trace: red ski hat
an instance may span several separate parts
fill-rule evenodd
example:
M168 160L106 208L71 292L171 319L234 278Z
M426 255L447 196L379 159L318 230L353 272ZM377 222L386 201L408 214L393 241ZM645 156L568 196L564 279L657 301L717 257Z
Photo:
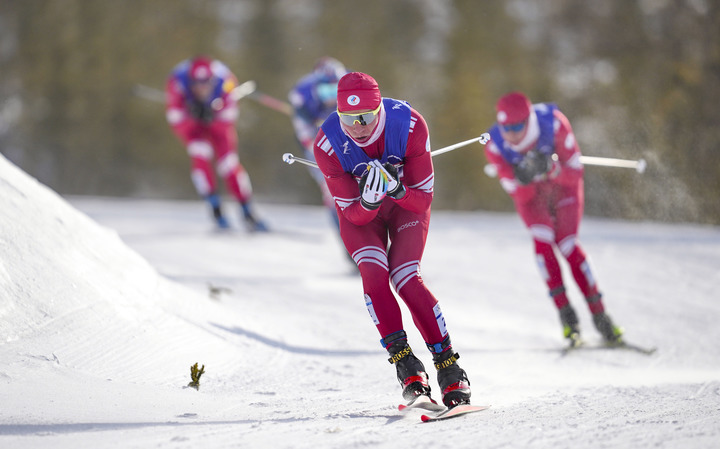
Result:
M189 73L191 81L205 81L211 78L213 75L211 67L211 59L201 56L194 59L191 63Z
M338 82L337 97L337 107L339 112L367 110L374 110L380 106L382 98L380 92L377 82L370 75L359 72L351 72L344 75Z
M521 123L526 121L529 117L532 105L527 96L520 92L511 92L500 98L496 106L497 116L496 114L497 120L500 125Z

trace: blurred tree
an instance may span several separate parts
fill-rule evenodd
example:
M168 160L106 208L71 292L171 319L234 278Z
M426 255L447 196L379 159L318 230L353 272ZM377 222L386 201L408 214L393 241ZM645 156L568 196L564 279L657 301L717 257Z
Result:
M356 2L345 0L169 0L113 2L86 0L28 0L0 3L0 65L0 151L31 174L61 193L196 198L187 176L187 156L166 125L163 106L133 94L137 84L162 89L171 68L181 60L201 52L225 61L241 80L255 79L260 90L281 99L319 56L332 55L352 69L370 73L378 80L384 95L407 100L426 117L435 149L477 136L493 124L495 100L508 90L523 90L535 101L555 101L570 118L585 155L648 159L648 172L641 176L627 170L587 167L586 174L587 214L627 218L720 223L720 166L718 162L720 95L720 4L706 0L611 0L600 2L509 0L411 0ZM299 150L287 117L244 99L239 120L240 153L260 200L319 204L318 195L306 172L281 162L282 153ZM510 210L510 201L495 181L481 173L485 162L481 146L475 145L436 158L436 208Z

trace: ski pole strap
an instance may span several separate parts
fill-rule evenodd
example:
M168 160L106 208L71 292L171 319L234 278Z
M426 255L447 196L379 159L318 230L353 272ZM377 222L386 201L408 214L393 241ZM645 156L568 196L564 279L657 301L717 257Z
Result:
M442 342L433 344L426 343L427 346L431 353L436 354L434 355L439 354L446 350L447 348L451 347L451 342L448 334Z
M391 345L398 341L403 339L407 341L407 333L403 330L401 330L390 334L381 339L380 341L383 347L387 349Z

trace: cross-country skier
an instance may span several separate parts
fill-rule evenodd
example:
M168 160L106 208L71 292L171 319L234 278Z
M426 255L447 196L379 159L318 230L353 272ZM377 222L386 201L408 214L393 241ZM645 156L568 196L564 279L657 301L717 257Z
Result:
M401 310L390 284L407 306L415 324L432 354L443 403L449 407L469 402L471 393L468 378L457 362L458 354L453 350L444 319L437 300L424 284L420 274L420 263L426 242L433 194L434 176L427 125L423 117L406 102L382 97L377 83L370 75L352 71L340 79L337 92L337 109L323 124L314 141L314 154L332 195L338 212L341 237L348 252L356 263L361 274L366 306L381 336L381 343L390 355L389 361L395 364L397 376L407 400L431 393L427 374L423 365L410 348L401 315Z
M312 72L302 77L289 92L288 97L293 109L292 122L296 136L302 148L307 159L314 161L313 148L313 143L319 127L330 114L336 110L337 104L337 84L339 80L347 71L344 65L336 59L331 57L322 57L316 63ZM324 205L328 208L334 223L338 226L338 218L333 199L328 189L322 173L316 167L308 167L311 175L320 188Z
M252 188L248 174L239 161L238 150L238 136L234 124L238 116L238 104L230 93L237 85L237 78L223 62L203 56L181 61L172 71L166 83L166 118L172 129L185 146L191 161L191 178L198 194L210 204L217 227L229 228L228 220L223 214L212 166L214 160L218 175L224 179L228 191L241 205L243 217L248 231L267 231L267 225L255 216L251 208Z
M596 327L606 342L619 344L623 333L605 312L602 297L584 251L578 242L578 229L584 210L583 167L579 158L581 153L568 118L552 103L531 104L527 96L519 92L512 92L501 97L496 105L497 121L489 131L491 138L485 149L487 160L496 167L501 186L512 197L517 212L529 230L534 243L536 261L559 314L564 336L572 346L580 343L580 330L576 313L569 301L555 250L559 251L569 264L575 282L585 297Z

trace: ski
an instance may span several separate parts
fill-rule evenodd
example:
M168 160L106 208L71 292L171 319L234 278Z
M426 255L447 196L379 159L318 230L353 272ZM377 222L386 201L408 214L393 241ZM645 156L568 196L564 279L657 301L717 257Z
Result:
M428 411L432 411L439 412L443 411L447 408L443 405L436 403L433 399L426 395L419 395L407 404L401 404L398 406L398 410L404 412L408 411L412 409L422 409Z
M650 355L656 352L657 351L657 347L645 347L628 343L624 343L623 345L624 349L626 349L638 352L646 355Z
M561 354L563 356L578 350L627 350L646 355L652 355L657 351L657 347L646 347L625 342L613 343L608 343L597 345L591 345L581 341L579 341L562 349Z
M449 409L446 409L434 415L424 414L420 417L422 422L430 422L444 420L453 418L471 413L485 410L491 407L489 406L475 406L467 404L461 404Z

